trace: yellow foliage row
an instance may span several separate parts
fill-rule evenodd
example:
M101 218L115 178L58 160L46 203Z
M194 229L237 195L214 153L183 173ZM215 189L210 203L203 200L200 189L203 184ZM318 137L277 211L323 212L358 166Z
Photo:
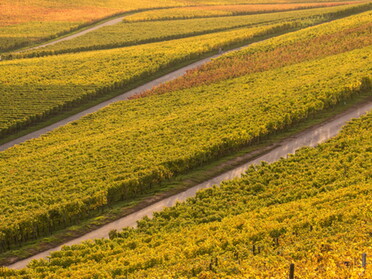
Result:
M212 33L232 29L284 22L298 22L298 27L303 27L316 24L372 9L370 5L366 4L358 5L351 5L302 10L300 11L286 11L278 13L249 15L231 16L226 16L215 18L199 18L180 20L152 21L138 22L129 22L125 21L121 23L101 28L78 37L71 40L64 41L38 49L3 55L4 60L8 57L17 58L41 56L84 51L113 48L167 40L200 35L207 33Z
M5 59L10 56L13 58L32 57L93 50L114 48L126 46L180 38L201 35L207 33L212 33L232 29L285 22L298 22L298 27L303 27L320 23L371 9L371 5L366 4L358 5L351 5L302 10L300 11L286 11L277 13L250 15L228 16L213 18L200 18L180 20L154 21L138 22L124 22L110 26L107 26L70 40L64 41L58 43L34 50L25 51L21 53L4 55Z
M114 90L125 87L139 80L184 61L188 61L210 52L232 45L257 40L265 36L288 31L328 20L330 15L320 10L301 13L288 12L281 14L273 14L268 18L262 15L224 18L187 20L188 24L184 25L179 21L173 21L174 25L162 22L150 23L145 22L125 24L104 30L111 32L97 31L77 39L48 48L51 52L79 50L86 47L91 48L105 47L109 44L135 43L145 40L162 39L174 36L192 35L192 32L214 32L215 22L219 23L218 28L232 28L242 24L255 25L266 19L268 25L212 34L190 38L113 50L28 60L0 62L0 91L0 134L5 135L41 121L52 115L58 114L65 110L83 103L97 96L102 96L110 93ZM288 64L300 62L309 59L302 56L317 53L312 59L368 45L368 40L363 40L366 35L357 30L351 30L368 21L370 14L365 13L349 18L324 25L324 30L319 26L316 31L301 32L300 46L293 45L287 49L288 55L281 59L284 53L279 46L274 46L281 52L270 55L261 51L255 59L245 59L254 65L241 65L240 61L233 60L229 66L225 64L212 74L205 70L189 73L184 79L195 76L198 80L192 80L192 85L204 81L220 78L224 71L230 75L236 73L237 69L254 71L257 66L267 70L271 62L280 67L283 61ZM307 42L303 37L307 35L317 38L325 33L332 35L336 32L340 32L336 48L328 43L329 38L324 39L322 45L317 42ZM177 89L176 81L156 89L164 91ZM330 8L329 13L350 12L355 10ZM284 38L294 41L298 33L294 33ZM153 24L165 32L153 32ZM306 44L307 52L300 51L304 48L303 44ZM347 35L341 30L351 29ZM40 50L37 55L49 50ZM270 41L267 45L272 46L274 41ZM31 52L23 55L35 54Z
M184 5L181 1L173 0L143 0L139 1L125 0L110 0L106 1L94 0L81 0L77 1L65 0L61 1L49 0L20 0L16 1L8 0L2 0L0 4L0 26L5 26L22 23L33 22L54 22L61 21L65 22L82 23L100 19L117 13L122 13L128 11L160 7L175 6L180 6Z

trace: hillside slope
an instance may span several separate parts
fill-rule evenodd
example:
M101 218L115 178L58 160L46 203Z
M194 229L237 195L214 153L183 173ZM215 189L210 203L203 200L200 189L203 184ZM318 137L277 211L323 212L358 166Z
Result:
M126 229L122 232L112 232L110 240L96 240L66 248L53 254L49 260L33 262L28 269L20 271L0 269L0 276L8 278L212 278L283 278L287 276L289 263L296 263L296 278L371 278L369 273L361 267L361 253L372 253L370 235L372 220L370 199L372 194L371 181L372 155L371 151L372 133L372 113L353 121L345 127L339 136L315 148L303 148L294 155L275 163L252 167L242 178L224 183L221 187L204 190L186 202L156 214L152 220L146 219L138 223L138 229Z

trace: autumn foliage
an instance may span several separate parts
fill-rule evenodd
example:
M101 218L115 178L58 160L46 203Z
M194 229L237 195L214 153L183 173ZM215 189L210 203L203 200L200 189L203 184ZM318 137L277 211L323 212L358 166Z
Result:
M372 14L371 12L365 12L360 15L324 24L320 26L306 29L295 33L282 36L279 41L277 38L253 45L245 50L226 55L212 62L190 71L185 75L173 81L163 84L156 88L133 97L134 98L174 91L202 85L209 84L227 79L237 77L251 73L260 72L280 67L348 51L357 48L367 46L372 44L372 35L371 31L372 25L370 21Z

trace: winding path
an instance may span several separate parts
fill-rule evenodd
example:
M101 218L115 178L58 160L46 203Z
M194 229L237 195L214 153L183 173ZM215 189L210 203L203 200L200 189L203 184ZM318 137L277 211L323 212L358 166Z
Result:
M214 178L204 182L178 194L169 197L155 203L138 211L128 215L82 236L55 248L47 250L32 257L17 262L7 267L17 269L24 268L31 260L45 258L52 252L60 250L63 245L72 245L80 243L83 241L99 238L107 238L110 231L115 229L119 230L125 227L135 227L137 221L146 216L152 217L153 213L174 205L179 201L184 201L188 198L194 196L198 190L211 187L214 185L219 185L222 181L240 177L248 168L251 164L258 164L263 161L271 163L281 158L293 153L298 149L305 146L314 146L327 140L337 134L345 123L351 119L358 117L372 109L372 100L360 106L352 108L347 111L336 116L326 122L308 129L296 135L290 137L274 145L270 151L245 164L224 173Z
M13 52L16 53L20 53L26 51L33 50L56 44L60 42L70 40L101 28L107 26L109 26L114 25L119 23L123 20L124 16L125 15L121 15L112 19L99 24L88 28L81 31L53 41L46 43L33 47L17 51Z

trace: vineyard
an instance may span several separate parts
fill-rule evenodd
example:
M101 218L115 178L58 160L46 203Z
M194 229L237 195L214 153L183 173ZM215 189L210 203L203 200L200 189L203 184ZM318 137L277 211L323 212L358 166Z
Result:
M371 9L371 4L357 4L337 7L331 7L320 9L314 9L267 14L249 15L243 16L178 20L173 20L153 22L136 22L132 23L124 22L110 26L104 27L71 40L59 42L59 43L34 50L25 51L21 53L11 53L3 56L3 58L17 58L41 56L84 51L113 48L181 38L234 29L241 27L252 27L260 25L266 25L284 22L296 22L304 27L308 25L312 25L340 17Z
M340 101L371 87L371 79L369 71L371 46L316 60L297 64L269 71L249 75L187 90L124 102L117 103L46 135L0 153L0 206L2 207L0 249L5 250L15 244L44 235L76 222L96 209L119 200L127 200L156 186L159 182L216 158L233 150L254 142L264 136L284 128Z
M252 278L286 278L289 263L296 263L298 278L369 278L360 264L361 251L371 254L371 210L370 206L371 188L371 161L370 145L372 137L372 113L353 121L345 127L339 136L315 148L303 148L294 155L272 164L264 164L251 168L242 178L224 183L221 187L204 190L184 203L155 214L153 219L146 218L139 222L137 229L126 229L121 232L112 232L109 240L96 240L65 248L61 251L53 253L49 260L35 261L26 269L19 271L0 269L0 276L7 278Z
M148 205L163 199L198 184L213 181L223 172L236 173L236 166L275 151L277 146L289 153L283 142L292 140L305 145L296 136L316 135L327 119L333 124L367 108L372 97L372 3L368 1L240 0L0 0L0 151L0 214L0 278L81 278L201 278L288 278L289 265L294 264L297 273L289 279L371 279L370 269L361 261L362 253L372 254L371 173L372 112L348 123L338 136L314 148L306 147L285 159L253 166L241 177L199 192L195 197L140 220L135 228L121 228L110 232L110 239L98 239L67 247L45 259L31 262L26 269L15 270L1 266L14 263L22 268L21 260L75 238L128 214L149 211Z

